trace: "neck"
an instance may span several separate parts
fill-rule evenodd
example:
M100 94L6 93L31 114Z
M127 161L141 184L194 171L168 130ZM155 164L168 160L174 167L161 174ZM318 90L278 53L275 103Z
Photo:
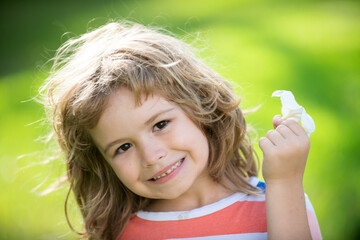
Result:
M174 199L154 199L145 210L148 211L157 212L180 211L185 211L190 210L204 206L218 201L234 193L234 191L229 190L219 183L214 182L209 176L204 176L205 179L202 179L201 184L196 184L190 189L186 192L178 197Z

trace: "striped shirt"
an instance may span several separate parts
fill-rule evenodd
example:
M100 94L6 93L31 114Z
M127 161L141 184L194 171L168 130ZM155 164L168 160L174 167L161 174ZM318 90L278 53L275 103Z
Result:
M240 240L244 239L251 240L258 240L267 239L266 209L265 206L265 196L254 196L242 193L235 193L214 203L188 211L164 212L153 212L139 211L129 222L119 240L148 240L171 239L204 240L212 240L235 239ZM322 239L314 210L309 200L306 195L306 205L309 223L313 239ZM260 181L255 177L251 177L250 183L265 190L265 183Z

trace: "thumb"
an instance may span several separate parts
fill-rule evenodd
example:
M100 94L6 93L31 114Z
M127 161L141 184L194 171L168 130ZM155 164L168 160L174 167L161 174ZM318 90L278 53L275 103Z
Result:
M276 128L276 127L280 125L284 120L281 115L275 115L273 119L273 124L275 130Z

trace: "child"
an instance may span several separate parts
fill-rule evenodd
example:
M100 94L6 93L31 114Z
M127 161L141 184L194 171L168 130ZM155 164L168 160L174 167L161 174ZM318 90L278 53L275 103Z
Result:
M47 91L54 128L61 148L66 155L67 173L70 186L82 213L85 229L83 236L92 239L295 239L317 239L321 237L314 212L303 191L302 180L309 148L309 139L300 125L294 121L274 117L274 128L259 143L264 154L263 175L268 187L257 178L258 172L255 153L248 135L245 120L237 99L229 83L194 56L182 42L166 34L135 24L113 22L67 42L58 50L51 73L42 91Z

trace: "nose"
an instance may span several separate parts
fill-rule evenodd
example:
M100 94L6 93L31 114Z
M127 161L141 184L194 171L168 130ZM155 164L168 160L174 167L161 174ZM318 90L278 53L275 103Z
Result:
M156 137L149 137L148 139L144 139L142 143L141 144L141 162L144 167L150 166L156 163L167 155L167 151L164 145L161 141L157 140Z

